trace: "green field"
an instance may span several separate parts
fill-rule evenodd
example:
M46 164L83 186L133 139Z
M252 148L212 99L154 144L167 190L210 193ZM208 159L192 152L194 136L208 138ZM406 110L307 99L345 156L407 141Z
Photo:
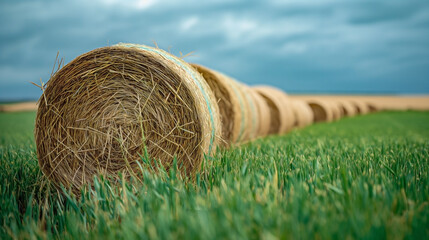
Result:
M48 238L71 239L93 238L108 239L152 238L171 239L254 239L299 238L342 239L350 238L429 239L429 112L383 112L354 118L346 118L334 123L315 124L304 129L296 130L285 136L274 136L258 140L237 148L218 153L209 163L206 172L197 176L196 181L185 181L177 178L175 173L154 175L145 171L143 180L113 185L101 179L97 180L93 191L82 191L79 202L65 190L56 191L43 176L38 166L33 133L34 113L0 113L0 239L17 238Z

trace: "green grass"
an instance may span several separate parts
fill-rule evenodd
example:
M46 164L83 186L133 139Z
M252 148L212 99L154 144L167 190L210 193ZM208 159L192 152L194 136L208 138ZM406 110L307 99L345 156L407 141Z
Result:
M337 123L317 124L304 129L296 130L285 136L274 136L258 140L238 148L218 153L208 170L193 182L178 179L175 173L155 175L144 172L143 183L136 181L113 186L100 178L92 191L83 191L79 202L66 191L56 191L42 175L38 166L34 141L32 137L34 113L0 114L0 239L17 238L46 238L79 239L85 238L118 239L142 238L217 239L221 238L236 239L314 238L329 239L357 238L362 239L384 238L395 239L429 239L429 112L385 112L375 114L343 119Z

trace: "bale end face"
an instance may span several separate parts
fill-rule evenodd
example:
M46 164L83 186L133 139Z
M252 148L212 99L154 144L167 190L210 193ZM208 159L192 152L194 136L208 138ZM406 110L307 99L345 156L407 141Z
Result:
M39 164L44 174L57 185L63 185L77 190L83 184L92 182L94 175L103 174L116 178L121 171L127 176L138 174L140 170L139 165L147 152L149 158L159 161L167 170L172 167L173 161L177 157L178 168L186 175L199 170L205 154L209 154L216 148L220 131L220 123L218 111L213 95L198 73L181 60L161 50L139 45L100 48L80 56L62 68L50 79L40 100L36 118L35 135Z
M314 122L329 122L333 121L334 115L331 108L328 103L325 102L320 100L309 100L307 102L311 108L313 112L314 120Z

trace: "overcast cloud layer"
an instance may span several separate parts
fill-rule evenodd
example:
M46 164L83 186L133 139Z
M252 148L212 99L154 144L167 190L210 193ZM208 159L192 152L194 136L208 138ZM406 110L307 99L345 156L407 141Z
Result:
M85 1L11 1L0 2L0 100L37 99L41 93L31 82L48 81L57 51L65 58L66 63L83 53L99 47L125 42L153 45L154 40L162 48L176 54L194 52L186 61L200 63L228 74L248 84L271 84L292 93L429 93L429 0L343 1L339 0L317 1L287 0L279 1L218 1L211 3L203 1L109 0Z

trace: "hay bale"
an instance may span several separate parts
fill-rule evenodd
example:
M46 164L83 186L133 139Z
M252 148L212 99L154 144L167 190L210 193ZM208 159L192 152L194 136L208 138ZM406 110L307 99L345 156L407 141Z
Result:
M246 102L245 106L247 107L246 111L246 115L247 119L246 120L247 125L246 128L247 129L246 134L244 138L244 141L252 140L257 138L258 137L258 133L259 121L258 111L255 100L252 96L251 89L243 83L237 82L238 85L244 96Z
M238 83L240 88L244 94L248 108L246 112L250 113L246 122L248 122L247 129L249 129L248 134L249 134L247 140L251 140L268 135L271 123L270 118L270 111L267 103L262 96L257 93L251 88L244 84Z
M255 100L252 96L251 89L246 85L240 82L233 80L236 87L238 93L243 100L244 104L243 103L244 109L243 107L245 119L245 126L243 134L239 142L246 142L254 139L258 137L258 130L259 122L258 111Z
M343 108L339 101L335 100L334 101L334 102L340 113L340 118L342 118L346 116L345 110Z
M354 105L357 111L357 113L362 115L366 114L370 112L369 108L367 104L361 100L356 99L351 101Z
M269 133L272 134L280 134L285 133L293 128L295 122L294 115L290 101L287 95L282 91L278 89L272 87L266 86L256 86L252 88L263 97L267 103L270 109L271 121L271 125Z
M268 134L278 134L286 129L286 127L284 123L282 123L283 115L286 113L280 109L282 109L282 102L277 98L273 96L269 90L262 89L258 90L259 89L254 89L256 92L258 94L264 99L268 106L270 111L270 128L268 132Z
M357 111L357 110L354 105L350 102L346 100L341 100L337 102L340 104L340 105L344 113L344 116L352 117L352 116L356 115Z
M232 78L223 74L219 73L219 77L223 79L223 81L228 83L232 90L233 94L238 101L238 107L239 105L241 119L238 129L238 135L234 138L232 140L233 143L242 143L248 141L250 138L251 127L252 121L252 115L251 108L249 104L248 97L246 97L246 94L240 85L240 83Z
M245 115L243 116L244 112L240 104L240 100L234 89L233 83L230 78L225 76L218 72L203 66L195 64L191 64L202 76L210 87L214 94L219 108L220 117L222 124L222 146L228 146L236 142L239 138L240 132L242 127L244 128Z
M332 110L333 114L333 120L337 120L341 119L342 115L342 110L338 104L337 102L330 100L326 100L330 106Z
M260 95L252 89L250 87L250 92L256 106L257 110L258 121L259 125L257 129L257 136L260 137L264 137L268 135L270 129L271 121L270 117L271 117L270 113L270 109L267 103L261 95Z
M334 114L332 108L332 106L327 101L318 99L310 99L306 100L307 104L311 107L313 114L314 118L314 122L330 122L334 120Z
M296 99L292 99L292 105L295 116L296 121L295 122L295 127L304 127L311 124L313 122L314 116L311 108L305 101Z
M199 170L205 154L210 155L217 147L221 133L220 116L216 100L210 88L198 72L182 60L162 50L140 45L121 44L110 47L99 48L79 56L54 74L47 84L44 92L39 101L39 106L36 118L35 135L39 164L43 172L53 183L77 190L85 183L91 183L95 174L103 174L115 179L121 171L125 176L136 175L140 173L139 163L142 156L157 160L169 171L175 157L182 173L190 175Z
M380 111L381 108L375 103L371 102L366 102L366 103L368 107L370 113L371 111L371 113Z
M302 102L301 105L300 109L305 113L306 117L306 125L311 125L313 123L314 119L314 114L311 108L305 101L300 101Z
M295 121L295 116L293 110L292 103L292 99L284 92L280 90L278 90L280 95L282 95L283 100L284 99L285 104L284 107L286 112L287 110L287 119L285 120L287 123L287 131L289 131L293 129Z

